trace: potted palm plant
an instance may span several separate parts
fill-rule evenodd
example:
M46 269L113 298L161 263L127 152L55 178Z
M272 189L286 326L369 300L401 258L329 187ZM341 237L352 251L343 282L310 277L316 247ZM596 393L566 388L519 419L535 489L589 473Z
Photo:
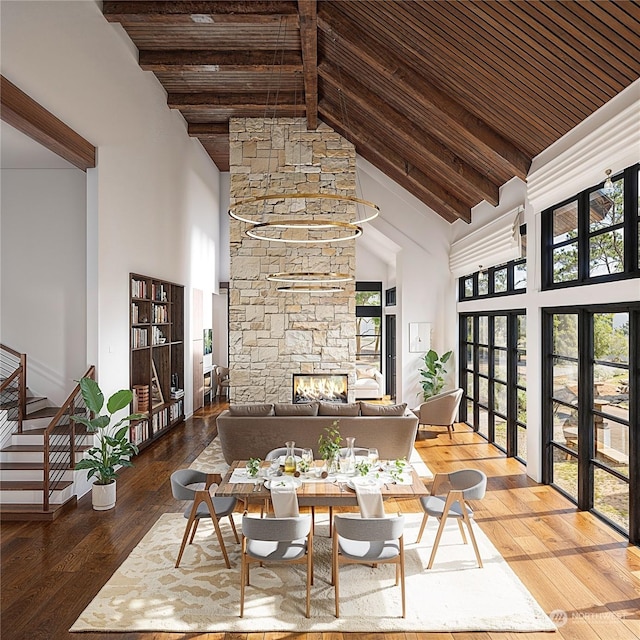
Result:
M127 389L115 392L107 401L105 414L100 414L104 405L104 396L96 381L90 378L82 378L79 382L81 393L86 406L94 417L90 419L82 416L71 416L72 420L85 426L90 433L97 434L97 444L88 450L85 457L76 464L75 470L88 470L88 478L97 478L92 487L92 505L95 510L107 510L115 507L116 497L116 466L133 466L130 460L131 456L138 453L138 447L128 440L128 431L131 421L146 418L144 414L133 413L127 416L111 427L111 421L114 414L128 406L132 400L132 392Z

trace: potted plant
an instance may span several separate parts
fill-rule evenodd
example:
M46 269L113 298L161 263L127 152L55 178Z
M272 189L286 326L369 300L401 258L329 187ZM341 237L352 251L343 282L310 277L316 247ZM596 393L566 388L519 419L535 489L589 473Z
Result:
M425 368L420 370L423 393L423 399L426 400L430 397L438 394L444 386L446 370L445 365L452 355L452 351L449 351L438 357L437 351L431 349L424 357Z
M339 421L335 420L330 427L325 428L325 434L321 434L318 441L318 452L320 456L325 462L329 473L336 472L338 463L338 458L342 440L340 435L339 426Z
M132 392L127 389L115 392L109 399L106 406L107 413L101 415L104 403L104 396L96 381L90 378L82 378L79 382L81 393L86 406L95 416L91 419L81 416L71 416L72 420L86 426L89 433L97 434L98 443L86 452L86 457L76 464L75 470L88 470L88 478L97 477L92 489L92 505L95 510L107 510L115 507L116 495L116 466L133 466L130 460L131 456L138 453L138 448L127 439L130 421L145 418L144 414L134 413L118 421L115 425L111 426L111 420L114 414L128 406L132 400Z

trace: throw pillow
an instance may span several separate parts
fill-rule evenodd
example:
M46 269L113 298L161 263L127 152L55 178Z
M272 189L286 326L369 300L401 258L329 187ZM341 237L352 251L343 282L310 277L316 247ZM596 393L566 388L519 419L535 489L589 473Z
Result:
M407 405L406 403L391 405L381 405L363 402L361 402L361 416L404 416Z
M361 379L365 378L370 379L374 379L377 372L376 368L356 368L356 375L357 379Z
M359 403L343 403L319 402L318 416L340 416L349 417L358 416L360 413L360 408Z
M258 416L260 417L272 415L273 405L269 402L264 404L233 405L229 405L229 413L233 416Z
M318 412L318 403L314 402L309 403L275 403L274 406L275 416L317 416Z

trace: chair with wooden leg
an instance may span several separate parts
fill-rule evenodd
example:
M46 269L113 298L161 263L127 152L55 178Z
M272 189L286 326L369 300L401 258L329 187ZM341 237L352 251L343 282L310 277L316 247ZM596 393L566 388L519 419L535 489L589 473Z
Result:
M406 616L405 595L405 567L403 533L405 520L403 515L381 518L366 518L336 515L334 519L334 526L332 550L332 582L335 592L335 615L339 618L339 565L352 563L377 565L384 563L394 563L396 567L396 585L401 584L402 604L402 618Z
M423 425L440 426L446 426L451 440L454 428L454 424L463 393L462 388L456 388L431 397L411 411L418 417L419 423L418 428Z
M210 486L221 481L220 474L209 474L193 469L182 469L174 472L171 476L171 485L174 498L181 500L188 500L192 501L184 513L187 523L175 567L179 566L186 544L193 542L200 519L208 518L212 520L216 534L227 568L231 568L219 523L220 518L228 516L236 542L240 543L232 515L237 503L237 498L224 498L212 497L209 491Z
M467 544L463 523L467 526L479 567L483 566L471 522L473 511L466 501L482 499L486 493L487 477L482 471L474 469L465 469L447 473L439 473L435 475L432 488L431 495L420 499L424 514L417 541L420 542L429 516L433 516L439 520L439 525L428 565L428 570L432 568L445 525L448 518L454 518L458 523L464 544Z

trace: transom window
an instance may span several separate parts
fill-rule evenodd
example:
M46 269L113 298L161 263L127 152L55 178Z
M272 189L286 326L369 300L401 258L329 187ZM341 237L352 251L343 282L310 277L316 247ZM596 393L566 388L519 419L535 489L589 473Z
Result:
M526 257L517 261L513 261L459 278L459 300L467 300L525 293L527 284L527 272ZM526 246L523 241L523 252Z
M543 212L542 221L543 250L542 254L543 288L548 289L623 278L640 276L638 241L640 225L640 203L638 197L638 178L640 165L634 165L612 178L613 188L606 189L604 183L590 188L563 202Z

